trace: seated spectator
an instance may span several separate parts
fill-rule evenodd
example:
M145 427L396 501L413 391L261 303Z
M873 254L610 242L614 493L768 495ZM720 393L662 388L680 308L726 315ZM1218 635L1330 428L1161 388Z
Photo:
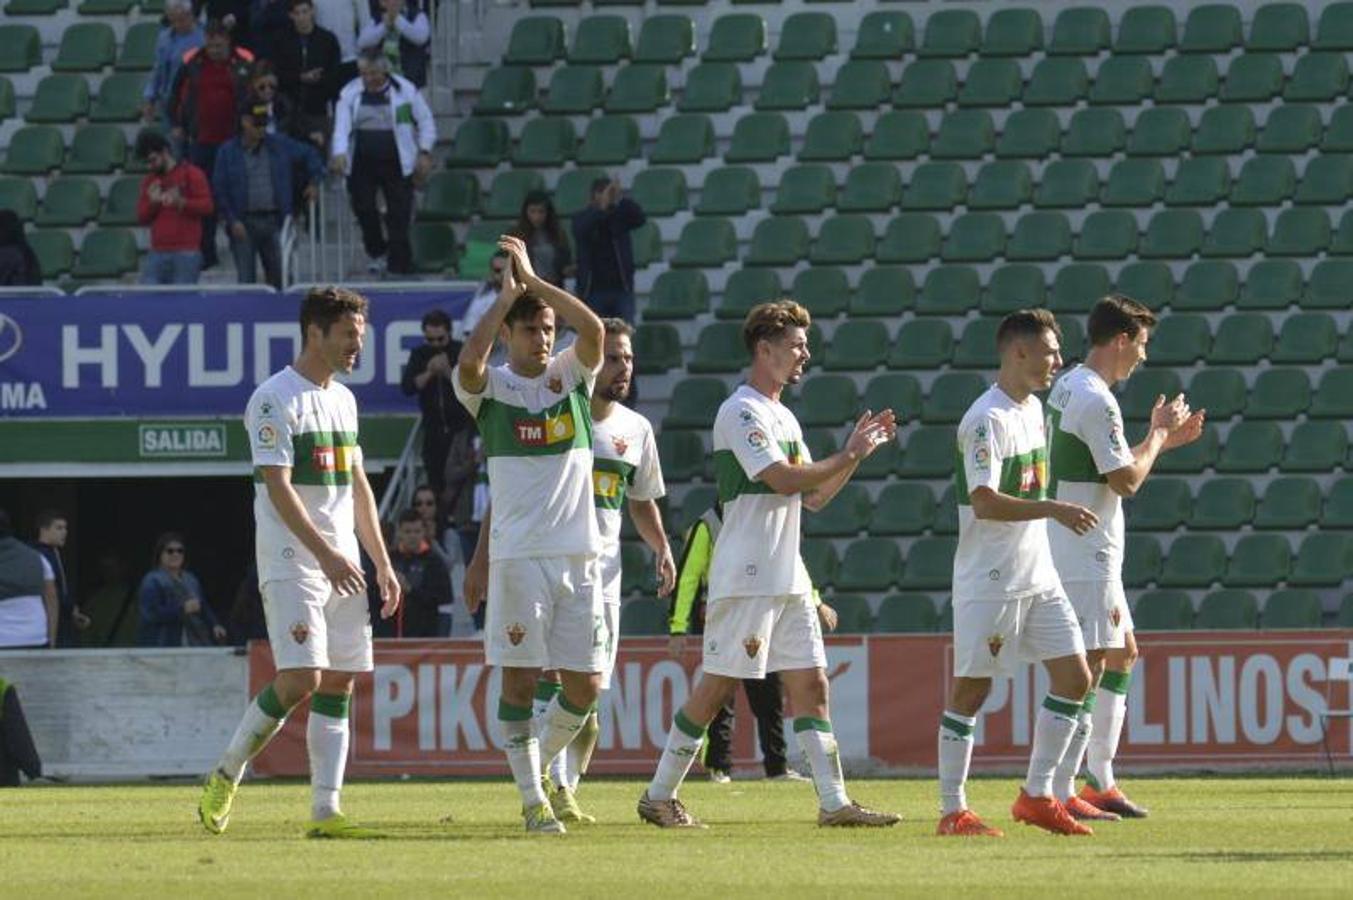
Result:
M279 80L272 63L267 60L258 60L253 65L249 79L248 94L241 111L252 111L256 113L261 109L268 119L267 133L272 134L282 133L291 136L295 111L290 99L279 92Z
M432 548L419 513L410 508L399 515L395 542L391 552L391 559L403 592L401 608L403 637L435 637L439 635L438 624L442 606L452 604L452 598L449 573L441 558Z
M0 510L0 649L36 649L56 646L59 613L55 573L45 557L15 537L12 521L4 510Z
M172 90L183 59L188 52L203 46L205 37L194 12L191 0L169 0L165 5L165 17L169 25L162 29L157 39L153 68L143 90L143 115L146 122L158 122L166 132L171 126L169 111L171 106Z
M197 576L186 569L186 547L182 536L175 532L166 532L157 539L152 569L143 578L138 589L140 620L139 646L147 647L207 646L225 641L227 631L219 624L205 597Z
M646 217L639 205L624 194L619 181L602 178L592 183L590 204L573 217L572 225L577 255L577 294L600 317L617 317L633 324L635 317L635 271L631 232L645 223Z
M280 34L274 51L280 92L290 100L295 112L289 133L294 137L309 140L321 148L325 148L330 130L329 106L338 90L338 79L342 58L338 40L332 32L317 25L314 0L290 0L290 27Z
M363 26L370 17L366 0L316 0L314 13L318 26L334 34L340 49L340 66L336 83L339 88L358 76L358 55L357 38Z
M268 118L261 109L247 112L240 117L240 136L225 143L218 155L212 183L220 217L226 222L239 281L248 285L256 281L255 257L261 261L266 281L278 290L282 288L280 234L283 221L292 213L292 173L297 164L303 165L309 177L303 193L307 201L314 201L324 174L323 161L314 147L283 135L266 133Z
M11 210L0 210L0 286L8 287L19 286L35 286L43 284L40 264L25 235L23 224L16 213Z
M390 61L379 53L362 55L360 77L344 87L336 104L331 166L335 172L347 175L353 212L359 223L371 273L412 274L413 268L409 232L412 220L414 180L425 178L432 165L431 151L436 143L436 126L428 104L408 80L390 73ZM386 208L383 230L376 195L383 195Z
M532 266L543 279L559 287L563 287L565 278L575 274L570 244L561 224L549 193L544 191L532 191L525 197L518 221L510 233L525 242Z
M142 181L137 208L138 221L150 225L150 251L144 260L141 281L145 284L197 284L202 264L201 247L202 220L214 209L206 175L196 166L188 162L176 160L165 137L157 132L144 132L137 139L136 155L148 165L149 172Z
M427 82L430 55L431 29L429 18L418 0L370 0L370 20L360 32L357 43L360 51L379 51L391 61L392 71L402 76L419 88L423 88Z

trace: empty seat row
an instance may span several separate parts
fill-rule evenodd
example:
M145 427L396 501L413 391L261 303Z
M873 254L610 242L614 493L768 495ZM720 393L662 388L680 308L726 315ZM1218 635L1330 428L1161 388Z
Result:
M96 122L134 122L139 120L143 102L142 95L146 76L142 73L120 72L103 78L92 100L89 83L83 74L60 73L47 76L40 81L30 107L25 115L25 121L32 123L68 124L84 119ZM12 85L5 79L8 91L12 92Z
M120 169L131 171L144 171L143 163L136 159L121 127L116 125L85 125L76 130L69 147L65 146L60 131L54 126L29 126L16 133L0 166L0 171L8 175L23 176L43 175L59 169L63 174L110 174Z
M1139 597L1133 609L1134 626L1137 630L1230 629L1277 629L1316 628L1322 626L1322 609L1319 595L1309 588L1290 588L1272 591L1261 610L1256 595L1245 589L1219 589L1204 596L1196 612L1188 593L1180 589L1165 588L1146 592ZM1353 626L1353 594L1345 598L1335 623L1339 627Z
M160 26L158 22L148 21L129 25L119 47L113 27L103 22L76 23L64 29L56 55L48 61L53 72L97 72L110 66L121 71L145 71L153 68L155 48ZM42 64L42 44L38 29L32 24L11 23L0 25L0 72L19 73L28 71Z
M70 234L66 230L50 229L29 232L26 237L39 262L44 280L48 282L67 275L79 280L115 279L138 271L139 253L134 235L130 229L113 227L93 229L85 235L77 254Z
M1171 531L1181 527L1197 530L1235 531L1247 525L1260 529L1281 530L1302 530L1317 524L1326 529L1353 529L1353 479L1339 479L1326 494L1314 478L1303 476L1284 476L1273 479L1260 494L1248 479L1237 477L1220 477L1207 480L1198 486L1196 497L1187 479L1163 477L1149 480L1127 506L1128 527L1135 531Z

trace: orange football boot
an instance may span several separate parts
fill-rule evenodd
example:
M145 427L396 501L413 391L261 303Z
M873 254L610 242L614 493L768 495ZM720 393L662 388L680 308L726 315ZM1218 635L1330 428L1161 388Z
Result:
M1088 784L1082 787L1079 797L1100 810L1115 813L1122 818L1147 818L1149 810L1136 804L1127 798L1116 785L1105 791L1097 791Z
M1122 817L1114 812L1100 809L1078 796L1073 796L1062 803L1069 814L1078 821L1088 820L1095 821L1118 821Z
M940 821L936 833L941 836L967 836L1004 837L1004 833L1000 830L989 826L982 822L978 816L970 810L964 809L944 816Z
M1076 821L1059 801L1051 797L1031 797L1021 788L1019 795L1011 810L1013 818L1018 821L1041 828L1054 834L1067 835L1094 835L1092 829Z

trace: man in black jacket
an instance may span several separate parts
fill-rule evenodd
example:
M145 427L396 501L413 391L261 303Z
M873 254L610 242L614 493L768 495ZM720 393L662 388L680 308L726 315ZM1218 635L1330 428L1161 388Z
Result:
M589 205L573 217L572 225L577 254L577 293L598 316L620 318L632 324L635 320L635 268L631 232L646 223L645 213L635 201L624 195L619 181L601 178L593 181Z
M31 546L48 561L54 573L58 599L59 615L56 647L71 648L79 645L77 631L87 628L90 622L72 595L67 575L64 551L68 536L68 521L64 513L54 509L44 509L37 516L37 539Z
M401 379L401 387L406 396L418 394L423 426L423 457L426 481L436 493L440 501L445 488L445 466L452 439L458 431L473 425L466 409L455 397L452 382L452 371L462 345L451 338L451 320L443 310L432 310L423 316L422 325L425 343L412 349Z
M275 45L275 62L281 92L290 99L297 112L297 127L292 128L292 136L312 141L321 147L325 147L330 130L329 107L340 86L341 51L336 35L316 24L314 0L290 0L291 27L279 36Z

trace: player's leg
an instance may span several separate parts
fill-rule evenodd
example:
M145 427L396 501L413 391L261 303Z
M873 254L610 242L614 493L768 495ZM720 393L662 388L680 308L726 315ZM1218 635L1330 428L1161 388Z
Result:
M1104 669L1105 649L1086 649L1086 659L1090 674L1091 687L1086 694L1077 717L1077 725L1067 751L1054 773L1053 784L1053 794L1074 818L1081 820L1104 821L1115 821L1121 818L1117 814L1100 809L1077 795L1075 780L1082 767L1093 730L1093 717L1097 699L1096 687ZM1092 635L1085 635L1088 646Z
M552 669L545 669L537 681L532 706L533 726L539 740L543 734L545 715L554 699L562 689L559 673ZM542 759L542 768L550 783L554 785L569 785L566 754L560 754L552 759Z
M566 784L576 793L582 775L586 773L599 736L599 718L595 704L593 709L574 740L569 744L564 754ZM613 601L606 595L603 605L603 615L606 633L605 663L600 676L599 691L604 692L610 689L618 657L620 604L618 598Z
M1094 728L1087 754L1087 785L1081 793L1082 798L1099 808L1130 818L1145 818L1149 811L1129 800L1117 785L1112 765L1122 732L1133 666L1139 654L1134 633L1129 619L1125 624L1125 639L1123 648L1110 649L1106 655L1106 667L1097 692L1098 700L1094 713Z
M607 659L607 629L600 587L598 562L595 556L575 556L540 561L549 571L552 607L546 622L547 630L545 637L550 664L559 670L562 690L550 701L543 715L540 737L542 759L551 760L574 740L595 708Z

